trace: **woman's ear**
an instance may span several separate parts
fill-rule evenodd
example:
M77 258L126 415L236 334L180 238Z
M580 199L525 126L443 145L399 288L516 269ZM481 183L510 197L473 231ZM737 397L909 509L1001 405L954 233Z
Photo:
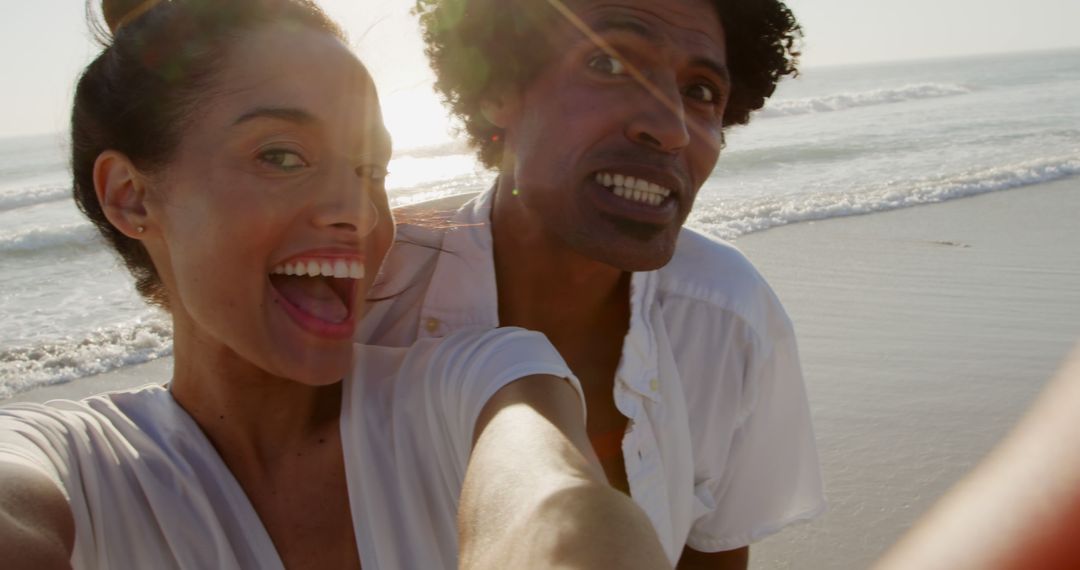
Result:
M150 230L149 217L145 208L146 188L145 179L127 156L117 151L109 150L99 155L94 164L93 179L97 198L107 219L122 233L132 238L140 239Z
M520 98L517 92L509 89L497 89L490 96L484 97L481 101L481 114L491 124L501 129L507 129L513 122L519 111L520 105Z

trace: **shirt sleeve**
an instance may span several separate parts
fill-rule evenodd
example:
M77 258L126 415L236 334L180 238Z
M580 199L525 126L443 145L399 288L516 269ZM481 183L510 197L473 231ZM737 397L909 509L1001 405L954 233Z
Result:
M439 394L444 427L454 435L455 443L470 451L476 421L485 405L500 389L517 380L534 375L549 375L569 382L577 393L584 411L585 401L579 382L560 355L543 334L514 327L505 327L496 329L468 329L456 332L441 339L437 356L431 360L434 370L427 376L439 379L435 393Z
M822 479L807 397L793 331L788 321L785 326L765 339L744 328L744 350L747 354L737 359L743 367L742 395L726 457L713 465L720 466L700 481L695 492L708 511L693 524L688 541L690 547L703 552L723 551L746 546L780 530L791 523L816 517L825 507Z
M72 499L64 482L73 463L70 447L72 440L68 423L61 419L59 412L45 406L34 404L19 404L0 409L0 460L16 463L39 470L55 482L69 500Z

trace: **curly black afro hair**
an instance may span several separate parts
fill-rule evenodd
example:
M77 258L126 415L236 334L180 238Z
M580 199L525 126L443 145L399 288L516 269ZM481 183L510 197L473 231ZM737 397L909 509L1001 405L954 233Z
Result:
M546 0L417 0L414 11L419 17L429 59L436 76L435 86L454 115L462 121L470 142L478 151L480 160L490 168L496 168L501 159L503 143L500 130L482 117L481 102L493 89L526 85L551 54L544 47L543 34L559 15ZM725 126L747 124L752 112L762 107L782 77L798 75L798 44L802 37L801 27L788 7L781 0L712 0L726 34L728 65L732 78L732 89L723 119ZM522 50L512 46L530 46Z

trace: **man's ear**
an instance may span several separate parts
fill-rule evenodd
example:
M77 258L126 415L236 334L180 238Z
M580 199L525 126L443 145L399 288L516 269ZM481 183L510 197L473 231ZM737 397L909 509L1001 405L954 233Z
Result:
M127 236L138 239L146 235L150 229L149 218L145 205L146 193L146 180L127 156L117 151L109 150L100 154L94 164L93 178L96 195L106 217L114 227Z
M520 108L520 97L516 91L511 89L497 89L481 100L481 113L488 122L501 129L505 129L512 123Z

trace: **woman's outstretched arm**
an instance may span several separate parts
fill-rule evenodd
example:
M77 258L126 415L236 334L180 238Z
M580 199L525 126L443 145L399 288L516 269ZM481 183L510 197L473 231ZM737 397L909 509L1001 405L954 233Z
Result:
M1064 369L1048 387L1018 427L979 467L953 490L896 545L877 566L877 570L940 569L1021 570L1031 568L1046 570L1080 568L1080 391L1080 350L1079 346Z
M580 399L569 383L537 375L516 381L501 389L484 407L476 424L474 444L459 505L460 567L465 569L544 568L654 569L671 567L648 518L628 496L609 486L587 438Z
M74 542L74 522L70 508L63 493L50 478L36 469L22 464L0 459L0 551L3 555L4 568L35 570L70 569L70 559Z

